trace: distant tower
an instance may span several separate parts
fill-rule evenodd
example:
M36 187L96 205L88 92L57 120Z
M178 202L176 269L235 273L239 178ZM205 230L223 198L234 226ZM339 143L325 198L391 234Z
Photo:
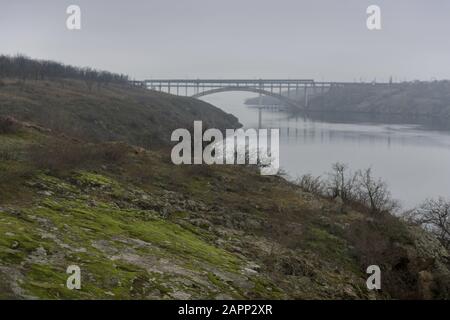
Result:
M393 78L394 77L390 76L389 83L391 86L393 83Z

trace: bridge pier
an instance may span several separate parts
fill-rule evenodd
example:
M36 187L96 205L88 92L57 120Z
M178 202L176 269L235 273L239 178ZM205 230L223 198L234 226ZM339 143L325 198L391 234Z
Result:
M259 92L258 107L258 128L259 130L262 126L262 94L263 93ZM259 86L261 91L262 89L263 91L263 86L261 82Z
M262 127L262 106L259 106L258 109L258 129L261 129Z
M305 108L308 108L308 92L306 84L304 87L304 104Z

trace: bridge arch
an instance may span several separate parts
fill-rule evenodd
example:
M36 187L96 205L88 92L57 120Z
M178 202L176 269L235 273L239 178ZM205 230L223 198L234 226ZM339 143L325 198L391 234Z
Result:
M304 108L298 102L285 96L266 90L252 87L236 86L229 86L227 87L223 87L215 89L212 89L200 92L191 96L193 98L199 98L203 96L224 92L239 91L258 93L268 96L274 97L288 106L295 109L299 109Z

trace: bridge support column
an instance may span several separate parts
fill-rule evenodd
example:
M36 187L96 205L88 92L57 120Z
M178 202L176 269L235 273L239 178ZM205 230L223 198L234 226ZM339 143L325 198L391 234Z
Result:
M262 127L262 107L260 107L262 106L258 107L258 129L261 129Z
M304 102L305 108L308 108L308 94L307 85L305 85L304 88Z

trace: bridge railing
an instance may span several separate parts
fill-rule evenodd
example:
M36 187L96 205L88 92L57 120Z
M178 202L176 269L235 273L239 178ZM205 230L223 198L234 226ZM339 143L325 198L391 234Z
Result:
M297 98L303 96L302 108L307 108L309 103L310 95L322 94L327 91L337 87L361 85L368 86L376 85L380 86L392 85L392 83L382 83L342 82L316 82L312 79L149 79L151 80L135 81L131 82L133 86L137 86L172 94L196 97L200 97L212 93L228 91L250 91L277 97L292 106L300 104L298 100L289 99L294 91Z

